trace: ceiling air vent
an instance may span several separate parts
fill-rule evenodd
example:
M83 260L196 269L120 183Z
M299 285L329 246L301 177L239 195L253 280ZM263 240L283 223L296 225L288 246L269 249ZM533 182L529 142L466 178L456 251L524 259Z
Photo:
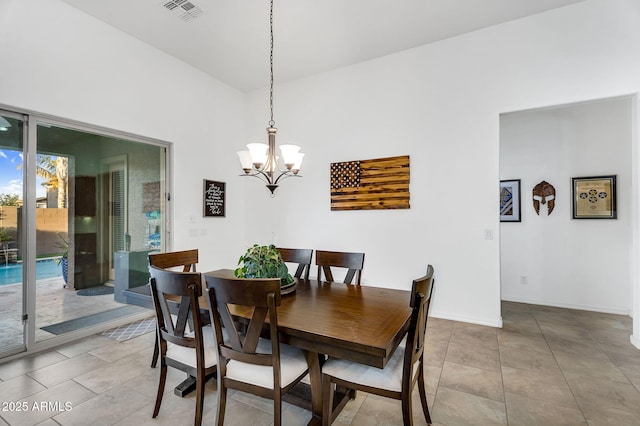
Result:
M178 14L179 18L185 21L189 21L194 19L198 16L203 13L203 10L195 5L191 1L185 0L165 0L160 4L169 11Z

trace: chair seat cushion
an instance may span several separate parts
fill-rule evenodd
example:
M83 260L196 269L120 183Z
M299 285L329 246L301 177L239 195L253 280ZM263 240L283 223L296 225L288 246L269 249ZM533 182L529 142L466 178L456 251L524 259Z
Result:
M190 366L196 369L196 353L194 348L183 347L178 345L167 342L167 351L166 356L174 360ZM211 367L217 364L217 347L215 344L214 331L210 325L202 327L203 339L205 368ZM194 332L190 332L184 336L188 337L194 337Z
M401 344L395 351L385 367L382 369L342 359L332 358L326 361L322 368L322 373L350 382L376 388L399 392L402 390L402 377L405 347ZM413 374L416 374L419 363L415 362L413 369Z
M273 374L273 368L269 366L260 366L241 362L234 360L230 360L227 365L227 377L241 382L253 384L264 388L273 389L274 385ZM298 349L285 344L280 344L281 383L281 387L287 386L307 371L307 361L302 351ZM271 340L260 338L256 351L258 353L271 354Z

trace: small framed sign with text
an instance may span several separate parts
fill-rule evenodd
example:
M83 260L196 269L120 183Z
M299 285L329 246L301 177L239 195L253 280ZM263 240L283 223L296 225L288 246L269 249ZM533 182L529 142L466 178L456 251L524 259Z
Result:
M214 181L204 179L203 197L204 217L225 217L225 189L226 183Z

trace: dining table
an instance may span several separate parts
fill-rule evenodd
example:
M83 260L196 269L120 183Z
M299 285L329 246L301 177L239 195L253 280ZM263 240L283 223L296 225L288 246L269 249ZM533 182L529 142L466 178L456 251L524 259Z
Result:
M411 291L365 285L357 285L296 278L295 291L281 297L281 303L277 308L278 328L280 342L299 348L305 352L309 368L310 406L313 415L310 424L320 423L322 416L322 389L321 364L326 356L345 359L380 368L384 368L408 330L411 312L409 305ZM251 308L234 306L229 311L240 321L251 318ZM207 275L228 278L234 278L233 270L222 269L203 273ZM341 410L350 396L345 394L335 399L335 410Z

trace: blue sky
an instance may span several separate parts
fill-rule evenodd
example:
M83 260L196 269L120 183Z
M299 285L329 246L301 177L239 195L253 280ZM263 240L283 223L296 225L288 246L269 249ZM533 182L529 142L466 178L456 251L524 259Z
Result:
M23 183L22 174L23 172L22 168L18 169L17 166L23 163L22 153L18 151L4 149L0 149L0 194L18 194L22 200ZM41 197L45 195L45 189L41 184L40 186L41 180L38 176L37 196Z

